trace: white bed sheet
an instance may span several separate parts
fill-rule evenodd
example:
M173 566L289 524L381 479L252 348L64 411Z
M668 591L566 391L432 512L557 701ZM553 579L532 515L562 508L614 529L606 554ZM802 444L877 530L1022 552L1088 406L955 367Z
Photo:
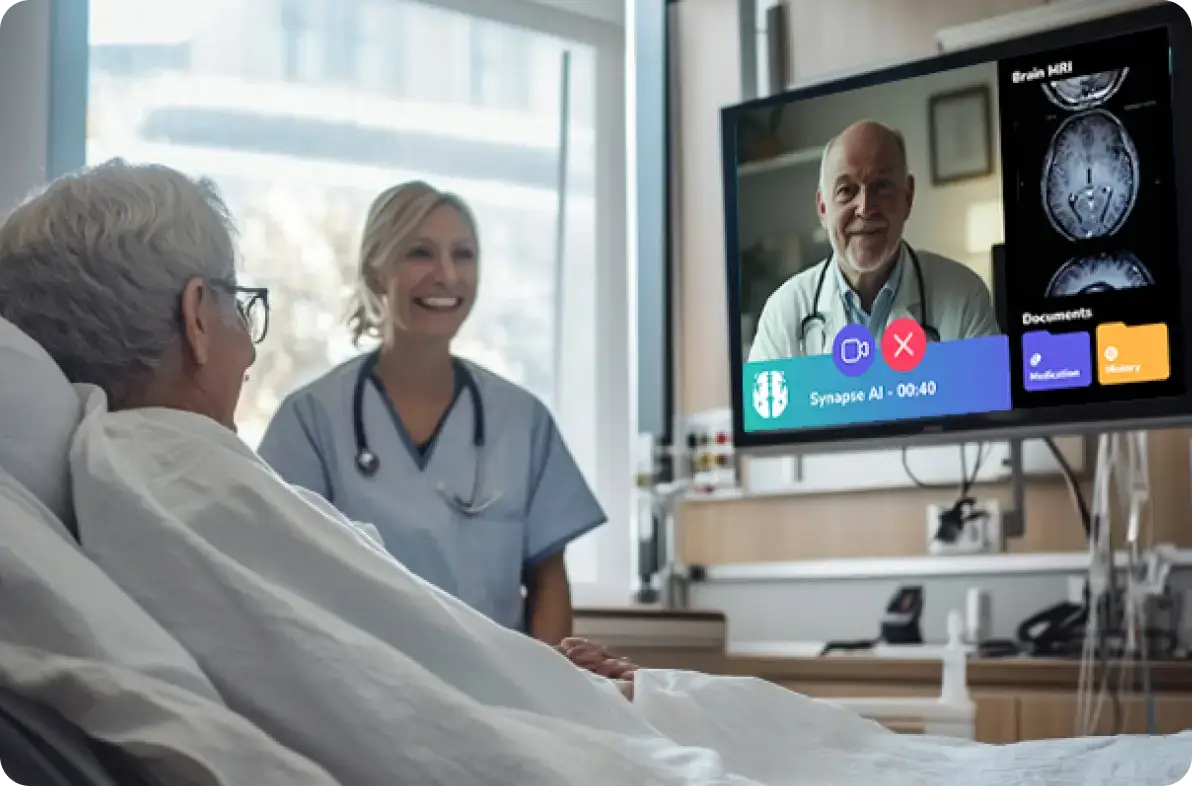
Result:
M998 746L950 738L898 734L827 702L815 700L753 679L712 677L686 672L647 671L639 673L637 704L652 726L683 745L712 747L721 754L725 769L767 786L1094 786L1172 786L1192 770L1192 731L1172 736L1126 736L1035 741Z

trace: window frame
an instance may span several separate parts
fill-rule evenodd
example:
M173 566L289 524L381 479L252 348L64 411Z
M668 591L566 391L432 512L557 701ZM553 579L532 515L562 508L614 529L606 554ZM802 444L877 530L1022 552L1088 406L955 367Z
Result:
M598 381L588 408L599 421L596 432L594 476L588 478L608 517L607 523L585 537L594 559L595 581L582 581L573 575L571 588L574 605L626 605L631 601L634 584L633 574L634 492L632 472L637 413L634 389L637 358L635 334L635 290L631 283L634 273L628 234L628 196L627 117L626 27L584 13L566 10L541 0L419 0L429 5L590 45L596 53L596 119L597 161L596 202L597 228L595 308L600 323L595 328L594 378ZM561 424L566 439L573 424ZM562 397L570 395L565 386L558 391Z
M588 544L579 546L593 556L595 581L582 581L578 575L572 576L572 598L576 605L623 605L631 601L633 586L632 548L635 510L632 471L636 413L633 372L637 362L631 319L635 316L628 234L627 86L625 56L626 32L624 27L529 0L428 0L436 6L590 45L596 55L596 206L595 313L599 316L595 331L594 376L596 387L589 405L595 428L582 429L595 436L594 477L588 477L609 521L588 536ZM582 391L569 392L564 378L559 397L582 395ZM581 424L564 424L564 437L573 427ZM556 340L563 328L556 325Z

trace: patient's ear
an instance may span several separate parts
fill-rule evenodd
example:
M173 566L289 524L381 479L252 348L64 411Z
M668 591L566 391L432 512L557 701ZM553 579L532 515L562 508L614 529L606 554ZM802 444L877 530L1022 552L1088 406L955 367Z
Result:
M215 301L210 287L199 277L190 280L183 291L181 299L181 309L182 335L185 354L198 365L203 366L209 362L212 349L214 321L218 318Z

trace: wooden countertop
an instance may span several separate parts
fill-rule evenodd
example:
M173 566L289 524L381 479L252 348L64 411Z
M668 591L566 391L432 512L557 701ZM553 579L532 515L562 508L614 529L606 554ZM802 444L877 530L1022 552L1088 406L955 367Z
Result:
M715 650L693 651L661 647L638 648L622 652L644 667L687 669L732 676L750 676L782 683L861 683L939 686L943 666L938 660L876 657L857 654L820 657L772 657L749 655L728 655ZM1079 661L1067 659L1014 657L1010 658L969 658L966 676L971 689L1011 689L1020 688L1070 690L1077 688L1080 672ZM1156 691L1192 692L1192 661L1163 661L1151 663L1151 684ZM1136 680L1140 678L1140 668L1130 669ZM1112 678L1118 679L1117 664L1113 664ZM1100 670L1094 670L1094 678L1099 676Z
M686 669L736 676L751 676L782 683L821 682L892 684L939 686L942 664L935 659L891 658L860 654L841 654L822 657L731 655L718 648L671 647L660 640L656 646L636 646L620 651L644 667ZM967 672L970 689L1013 689L1020 688L1070 690L1077 688L1081 665L1074 659L1012 657L1008 658L969 658ZM646 607L589 608L576 609L576 617L645 621L654 620L725 623L725 616L717 611L670 610ZM1152 662L1151 680L1153 689L1174 692L1192 692L1192 660ZM1113 664L1112 678L1118 678L1117 664ZM1141 672L1135 666L1131 671L1137 680Z
M727 619L724 612L696 610L674 610L648 606L602 607L586 606L574 608L573 616L578 619L602 618L623 619L663 619L681 621L709 621L725 624Z
M840 657L806 658L777 658L750 656L724 656L724 673L755 676L767 679L786 681L823 681L920 683L938 685L941 678L942 664L932 660L896 659L849 655ZM969 658L966 677L971 688L1022 687L1068 689L1077 687L1080 665L1078 660L1016 657L1012 658ZM1192 691L1192 661L1166 661L1151 664L1151 683L1156 690ZM1140 668L1134 667L1131 673L1140 674ZM1117 664L1112 672L1117 675Z

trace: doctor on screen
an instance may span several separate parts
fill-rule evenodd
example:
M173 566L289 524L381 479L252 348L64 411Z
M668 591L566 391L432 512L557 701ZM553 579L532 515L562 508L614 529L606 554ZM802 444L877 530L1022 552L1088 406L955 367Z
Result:
M833 256L788 279L766 300L748 359L754 361L832 354L835 334L849 324L864 324L878 341L887 324L909 315L921 325L928 341L948 341L1000 334L989 290L977 274L959 262L913 248L901 238L914 201L914 179L908 170L905 143L900 133L873 121L860 121L848 127L824 147L816 205L819 218L830 239Z
M471 210L461 199L418 181L389 188L376 199L365 222L352 326L354 337L379 337L380 348L349 361L287 397L271 421L258 452L289 483L319 493L350 519L375 525L387 549L410 570L508 628L520 630L553 645L571 635L572 609L564 552L568 544L607 519L580 472L547 408L529 391L451 353L452 342L476 302L482 258L478 226Z

